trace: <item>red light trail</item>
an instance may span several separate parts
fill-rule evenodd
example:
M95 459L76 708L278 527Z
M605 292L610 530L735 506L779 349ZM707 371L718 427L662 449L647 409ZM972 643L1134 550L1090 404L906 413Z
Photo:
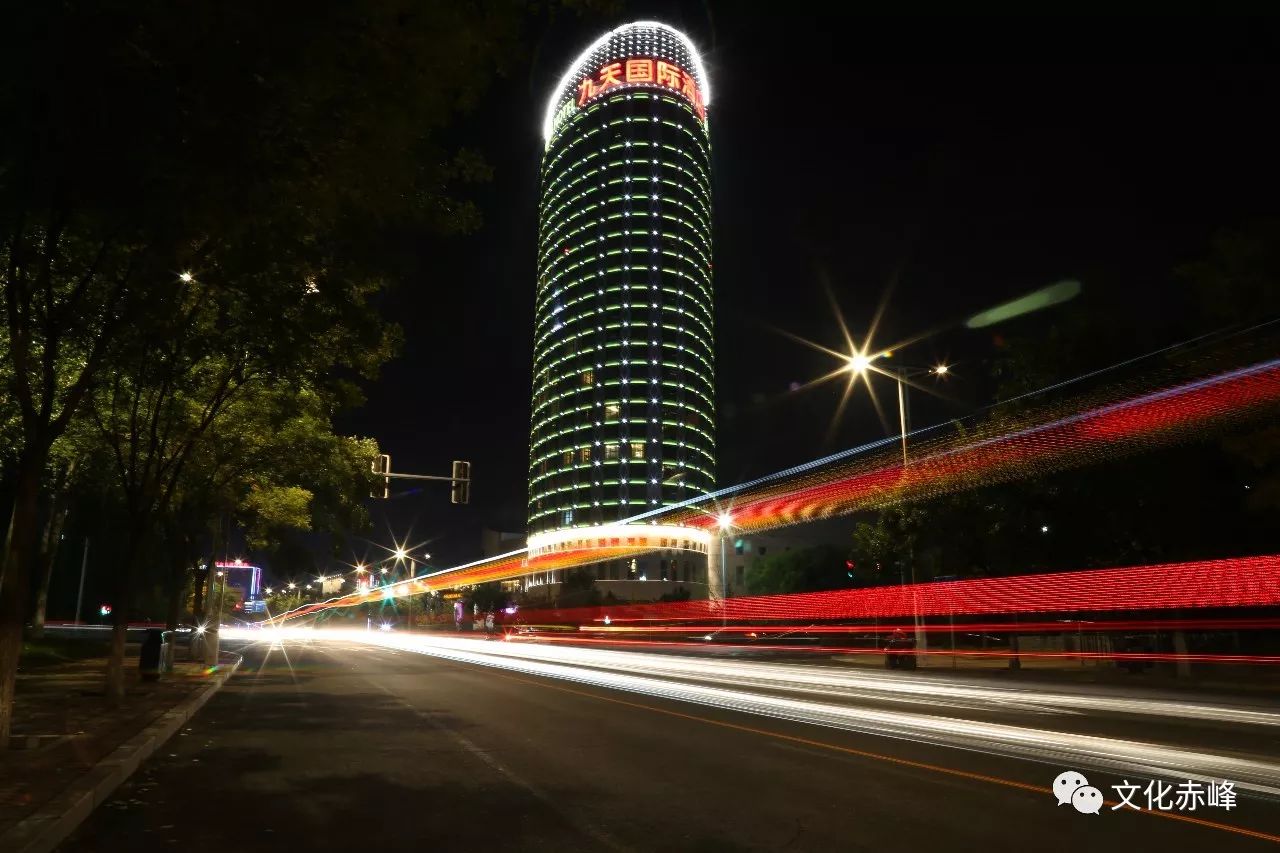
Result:
M733 530L759 531L1056 471L1199 437L1280 403L1280 360L1273 360L1063 416L1060 409L995 434L919 442L907 465L893 452L736 493L731 500ZM911 615L915 596L921 614L1006 613L1246 606L1277 604L1276 557L1265 557L1151 567L893 587L785 597L792 600L732 599L727 606L735 618L868 618ZM620 547L568 550L532 557L520 552L309 605L278 617L286 620L326 610L637 555L648 549ZM720 511L707 507L683 507L662 514L661 522L714 529ZM707 602L687 602L705 618L712 613Z
M797 620L908 619L912 617L1068 612L1106 613L1118 611L1272 606L1280 605L1280 555L1242 558L903 585L783 595L730 598L722 602L699 600L638 605L521 612L523 621L542 623L569 622L580 625L632 622L694 620ZM1054 630L1075 632L1077 623L1055 623Z

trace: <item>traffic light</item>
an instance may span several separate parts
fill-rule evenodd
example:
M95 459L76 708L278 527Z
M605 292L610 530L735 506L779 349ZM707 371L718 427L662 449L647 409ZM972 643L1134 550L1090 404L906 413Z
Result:
M391 469L391 460L389 454L380 454L374 457L371 465L371 469L374 474L381 475L385 475L389 473ZM383 477L383 487L380 494L376 488L370 492L370 497L375 498L387 499L389 496L390 477Z
M452 462L451 504L468 504L470 493L470 474L471 462L456 460Z

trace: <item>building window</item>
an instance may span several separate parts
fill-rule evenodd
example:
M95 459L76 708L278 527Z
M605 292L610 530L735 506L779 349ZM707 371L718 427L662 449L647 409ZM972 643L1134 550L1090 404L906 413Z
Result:
M636 442L634 441L630 443L630 454L632 459L643 459L645 454L644 442Z
M609 420L613 420L618 418L620 414L620 404L616 403L610 403L605 405L605 418Z
M591 386L595 384L594 371L590 369L582 371L581 376L581 383L585 386Z
M579 461L583 463L589 462L591 457L591 452L590 447L581 447L578 452Z
M615 460L619 458L619 448L617 443L606 443L604 446L604 458L607 460Z
M764 556L766 553L766 546L760 546L757 550L759 556Z
M564 465L568 465L572 464L573 458L572 451L565 451L562 455L562 460Z
M735 572L736 578L736 583L741 590L745 582L745 565L738 565Z
M745 548L743 540L737 540L734 547L735 549L735 554L739 555L743 555Z

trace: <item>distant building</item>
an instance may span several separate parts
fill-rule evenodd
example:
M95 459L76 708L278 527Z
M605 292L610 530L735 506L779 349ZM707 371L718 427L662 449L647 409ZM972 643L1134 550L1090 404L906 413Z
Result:
M487 559L525 548L526 537L523 533L499 531L485 528L481 530L481 557Z
M233 609L248 612L262 612L265 608L262 593L262 568L245 562L241 557L230 561L216 561L215 566L218 571L224 572L226 586L236 599Z

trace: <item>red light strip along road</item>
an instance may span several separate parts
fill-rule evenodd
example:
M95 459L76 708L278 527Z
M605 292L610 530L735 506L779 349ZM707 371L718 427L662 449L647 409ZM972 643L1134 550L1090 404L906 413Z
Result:
M1273 360L981 439L936 441L918 448L918 454L908 465L878 457L838 470L822 471L734 496L732 510L733 530L763 530L1045 473L1173 443L1233 423L1280 403L1280 360ZM915 596L921 614L960 614L1264 605L1277 604L1276 557L1109 570L826 593L772 600L763 613L746 610L734 618L861 618L911 615ZM637 555L645 550L623 546L569 550L531 558L521 552L301 607L278 618L292 619L324 610ZM662 517L662 522L713 529L719 513L704 507L677 509ZM754 599L732 599L727 607L742 610ZM688 604L703 607L702 618L713 613L705 602Z

